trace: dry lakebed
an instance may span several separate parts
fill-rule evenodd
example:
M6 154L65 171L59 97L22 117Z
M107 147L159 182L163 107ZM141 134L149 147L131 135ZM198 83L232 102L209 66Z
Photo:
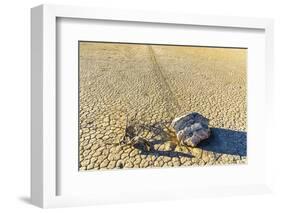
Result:
M79 167L80 171L89 170L139 168L191 166L200 166L224 164L242 164L247 162L247 135L246 131L247 111L246 93L247 55L247 49L162 45L133 44L88 42L79 42ZM172 125L173 119L196 112L209 120L206 138L194 146L186 145L181 143Z

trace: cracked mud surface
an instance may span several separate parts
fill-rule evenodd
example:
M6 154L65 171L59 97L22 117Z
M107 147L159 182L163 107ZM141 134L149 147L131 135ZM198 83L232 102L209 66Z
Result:
M246 109L246 62L247 50L243 49L147 45L80 42L80 139L79 143L80 149L80 170L161 167L210 165L223 164L238 164L246 162L246 122L247 118ZM172 147L173 138L169 137L169 124L171 119L190 112L197 112L210 119L211 137L195 148L179 146ZM153 150L144 150L137 146L125 143L119 143L123 140L128 124L132 121L142 126L148 127L139 131L138 135L153 142ZM156 125L164 123L161 127L161 135L150 130Z

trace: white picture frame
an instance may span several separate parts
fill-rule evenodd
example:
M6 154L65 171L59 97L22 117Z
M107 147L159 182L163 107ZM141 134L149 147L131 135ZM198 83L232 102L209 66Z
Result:
M270 92L273 86L273 22L271 19L231 17L223 17L196 15L165 13L156 13L145 11L127 11L107 9L66 6L42 5L31 9L31 55L32 59L31 68L31 81L32 83L31 94L32 99L31 108L31 199L32 203L43 208L52 207L87 205L102 203L127 202L131 201L135 202L144 200L144 196L140 195L137 196L127 195L118 196L117 192L106 200L106 194L97 200L97 196L81 195L58 195L58 176L60 168L57 161L59 158L57 148L57 88L59 83L56 72L57 68L57 50L58 46L57 39L57 22L59 18L69 19L90 20L104 20L124 22L145 23L152 23L156 25L167 25L171 26L175 25L208 27L211 28L223 28L229 31L236 29L247 29L262 30L264 34L265 47L264 68L261 68L266 76L266 79L260 78L266 86L260 89L266 96L260 110L268 110L269 115L272 112L273 102ZM160 195L155 198L148 195L146 200L172 199L205 196L243 194L262 193L271 191L270 150L268 143L270 143L270 130L267 124L266 139L265 145L267 150L263 157L267 160L265 166L260 168L260 173L264 173L266 177L253 184L242 184L227 185L223 184L209 187L205 186L192 189L187 194L188 187L181 191L178 190L177 196L164 196L161 190L155 188L155 193ZM268 116L265 121L269 123L272 116ZM176 190L169 187L165 192ZM160 170L154 170L155 174L160 173ZM250 116L251 119L256 116Z

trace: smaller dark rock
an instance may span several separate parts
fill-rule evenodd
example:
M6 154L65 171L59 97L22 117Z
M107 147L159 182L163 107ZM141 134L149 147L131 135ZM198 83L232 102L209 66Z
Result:
M154 150L154 148L151 142L151 141L148 140L144 138L142 138L138 136L137 136L132 139L133 145L136 148L146 152L149 152Z

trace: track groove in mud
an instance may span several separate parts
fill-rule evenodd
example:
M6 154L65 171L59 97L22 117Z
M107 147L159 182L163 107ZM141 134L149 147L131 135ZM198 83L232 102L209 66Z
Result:
M169 110L173 113L173 116L177 114L180 110L181 109L179 104L168 83L165 76L164 75L160 66L157 61L155 53L152 46L148 44L148 48L152 63L153 63L154 68L153 70L155 74L159 80L160 83L164 92L164 96L167 101L167 106L169 106Z

